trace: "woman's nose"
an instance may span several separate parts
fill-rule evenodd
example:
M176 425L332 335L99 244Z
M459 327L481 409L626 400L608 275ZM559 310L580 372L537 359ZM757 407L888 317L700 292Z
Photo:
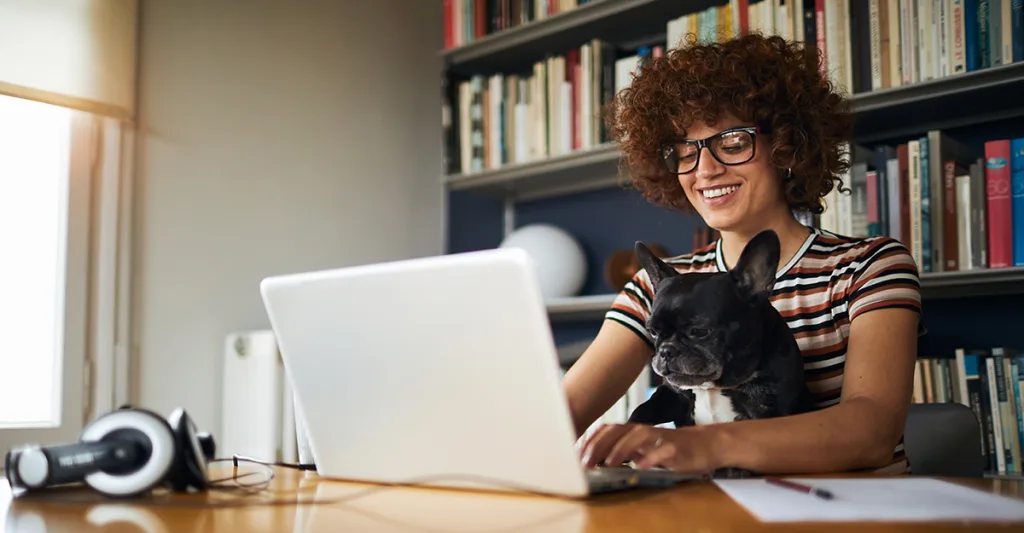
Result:
M701 147L699 154L698 163L695 169L695 176L698 180L703 179L707 179L716 176L722 172L723 166L711 153L710 148L706 147Z

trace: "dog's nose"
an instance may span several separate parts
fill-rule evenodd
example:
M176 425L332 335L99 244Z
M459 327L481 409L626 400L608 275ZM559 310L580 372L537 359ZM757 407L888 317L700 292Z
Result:
M679 352L678 347L673 344L669 343L665 343L660 345L657 352L660 357L668 359L674 358Z

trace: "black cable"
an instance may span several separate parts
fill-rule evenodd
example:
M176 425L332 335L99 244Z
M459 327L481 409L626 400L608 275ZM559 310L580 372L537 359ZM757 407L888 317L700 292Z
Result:
M231 460L237 469L238 461L244 461L269 466L277 466L309 471L315 471L316 467L315 463L290 463L275 461L264 461L235 454L229 459L214 459L218 461Z

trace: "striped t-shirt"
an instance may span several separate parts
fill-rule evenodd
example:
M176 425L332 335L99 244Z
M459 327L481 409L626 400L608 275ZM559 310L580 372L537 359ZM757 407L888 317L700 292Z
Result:
M803 357L807 384L819 409L838 404L840 397L851 320L864 312L885 307L899 307L922 312L918 269L906 247L898 241L887 237L849 238L811 227L811 232L794 257L777 272L771 302L787 322L795 337ZM645 327L653 294L651 283L645 271L641 269L619 293L605 317L620 323L633 331L653 347L653 339ZM697 249L690 254L664 259L679 272L723 272L727 270L719 241ZM879 470L884 473L909 471L902 439L894 450L891 464ZM923 326L919 324L918 333L923 333Z

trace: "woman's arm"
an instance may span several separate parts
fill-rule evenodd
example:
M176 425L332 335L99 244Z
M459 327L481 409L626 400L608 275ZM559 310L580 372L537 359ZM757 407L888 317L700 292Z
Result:
M919 313L901 308L885 308L864 312L851 323L841 402L835 406L810 413L780 418L733 422L693 428L665 429L639 425L608 426L592 435L582 447L583 461L589 466L604 463L615 464L635 459L639 468L659 466L681 471L702 473L725 467L737 467L761 473L823 473L884 466L890 461L895 447L902 435L912 393Z
M635 333L614 320L605 320L596 337L584 353L569 369L562 381L577 434L581 436L592 423L612 406L630 387L650 359L652 351L648 344Z
M770 473L802 471L809 472L825 472L880 467L891 462L893 451L904 431L907 413L912 397L914 368L916 357L918 312L898 308L889 308L864 313L852 322L844 372L843 390L839 404L827 409L786 419L752 421L732 427L722 426L720 438L734 443L724 447L723 462L756 471Z

